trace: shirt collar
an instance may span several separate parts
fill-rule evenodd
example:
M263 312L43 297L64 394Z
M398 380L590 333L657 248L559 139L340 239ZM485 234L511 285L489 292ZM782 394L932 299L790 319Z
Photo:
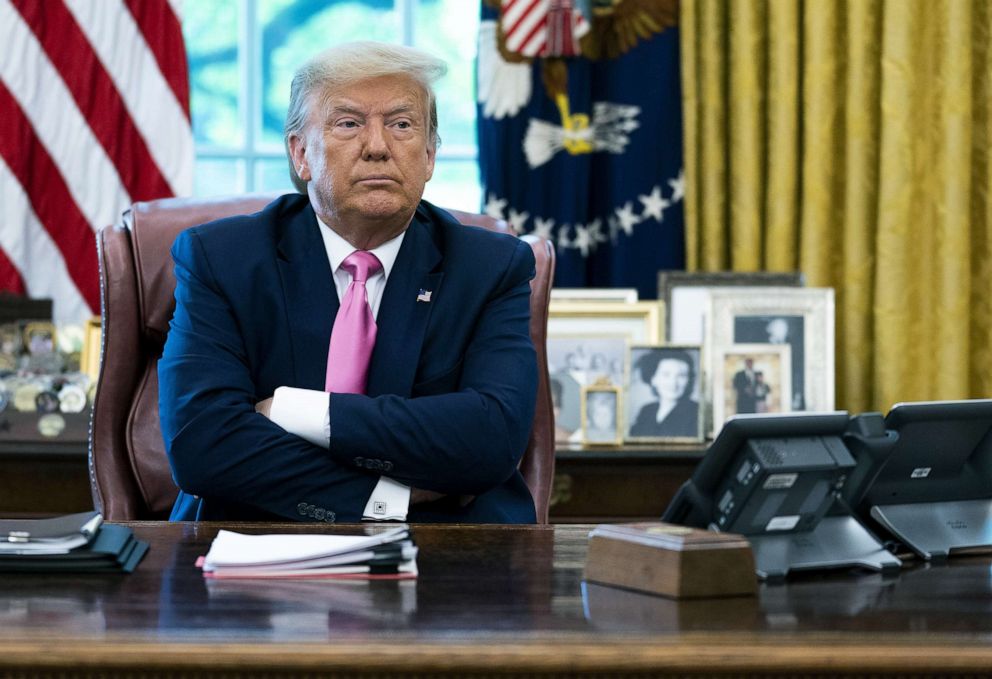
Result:
M332 273L336 273L344 259L358 250L317 217L320 232L326 250ZM400 234L370 251L379 260L383 267L383 275L387 280L398 254L407 230L403 230Z

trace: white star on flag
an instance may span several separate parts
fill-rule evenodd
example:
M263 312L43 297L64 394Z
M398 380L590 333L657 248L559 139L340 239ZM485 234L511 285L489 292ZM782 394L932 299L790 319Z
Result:
M503 211L507 204L507 200L497 198L494 194L490 194L484 209L484 213L495 219L502 220L506 220Z
M561 226L558 232L558 241L557 243L559 248L568 248L572 246L572 242L568 236L568 232L570 225L566 224Z
M649 195L640 195L639 199L644 206L642 214L642 220L652 216L657 222L662 222L664 218L663 211L672 204L661 196L661 186L655 186Z
M534 234L542 238L553 240L553 232L555 221L554 219L543 219L539 217L535 217L535 227Z
M671 187L673 191L671 198L671 202L678 202L684 197L685 185L684 170L681 168L677 178L668 180L668 183Z
M618 221L620 227L628 236L632 236L634 226L642 220L633 213L633 209L632 202L628 201L623 207L615 210Z
M525 224L529 216L529 212L517 212L514 208L510 208L509 213L508 221L512 229L516 233L523 233Z
M606 242L609 240L608 236L602 232L602 221L600 218L596 218L587 226L590 238L594 244Z
M590 238L590 234L587 228L580 224L575 226L576 234L573 244L574 247L580 250L583 257L587 257L591 249L595 249L595 242Z

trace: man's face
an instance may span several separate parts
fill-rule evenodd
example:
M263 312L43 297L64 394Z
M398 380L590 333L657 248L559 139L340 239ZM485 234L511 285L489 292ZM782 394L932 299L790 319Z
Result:
M781 318L771 320L768 324L766 328L770 343L785 343L788 335L788 324L786 320Z
M425 93L415 81L404 76L383 76L312 94L306 128L301 135L290 137L290 150L300 178L308 182L310 200L321 217L331 222L364 224L370 222L388 223L394 219L408 220L416 208L434 168L435 152L427 137L428 118Z

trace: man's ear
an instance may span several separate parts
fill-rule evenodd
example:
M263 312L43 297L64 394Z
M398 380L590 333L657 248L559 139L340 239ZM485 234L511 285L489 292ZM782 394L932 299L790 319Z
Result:
M427 148L427 174L426 181L429 181L432 177L435 165L436 155L436 146L429 144Z
M288 142L290 158L295 172L302 181L307 182L311 180L311 175L308 163L306 157L306 147L305 140L302 135L294 134L290 135Z

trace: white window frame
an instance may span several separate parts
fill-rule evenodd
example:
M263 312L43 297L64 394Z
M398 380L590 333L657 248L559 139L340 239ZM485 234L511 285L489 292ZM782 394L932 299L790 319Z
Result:
M261 111L261 61L258 56L258 47L260 39L260 28L257 21L258 0L239 0L239 24L238 61L239 83L239 114L244 132L241 146L236 148L197 144L195 148L195 161L242 161L244 177L243 190L248 193L262 190L257 181L257 169L260 163L266 161L287 161L284 148L260 147L257 141L260 130L259 119ZM394 0L394 7L399 25L402 44L410 46L414 45L415 17L418 0ZM456 160L462 161L478 159L478 148L470 145L444 145L442 136L442 143L438 150L437 161ZM287 164L287 185L290 184Z

